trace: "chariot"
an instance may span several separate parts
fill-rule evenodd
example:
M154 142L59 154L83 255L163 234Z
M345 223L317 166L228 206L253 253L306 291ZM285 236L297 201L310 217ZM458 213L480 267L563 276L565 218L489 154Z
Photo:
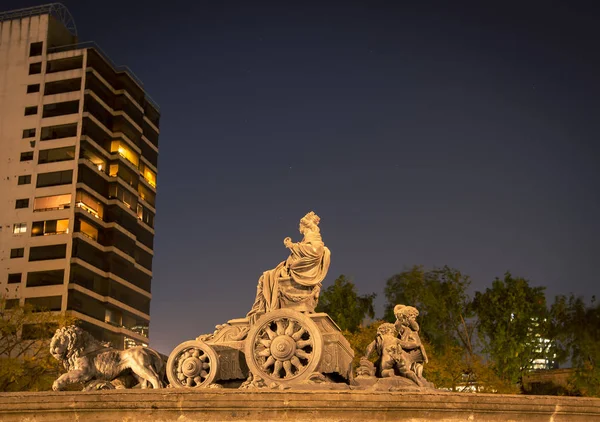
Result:
M167 366L167 375L171 386L201 388L213 385L228 386L236 386L249 379L262 379L266 385L294 386L303 382L320 381L341 381L350 382L352 375L351 365L354 354L348 342L343 336L340 329L326 313L304 313L290 308L274 310L265 314L250 328L248 318L235 319L217 328L214 334L200 336L196 339L182 343L173 350L168 359Z

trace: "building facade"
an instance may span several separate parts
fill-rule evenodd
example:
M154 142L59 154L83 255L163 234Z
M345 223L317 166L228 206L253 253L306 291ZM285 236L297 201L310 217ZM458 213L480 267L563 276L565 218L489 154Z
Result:
M28 304L50 311L68 311L82 321L82 326L98 338L122 349L135 344L147 344L150 310L159 127L159 109L145 92L140 81L127 69L115 67L107 56L92 43L78 43L75 25L67 8L55 4L0 13L0 288L8 306Z

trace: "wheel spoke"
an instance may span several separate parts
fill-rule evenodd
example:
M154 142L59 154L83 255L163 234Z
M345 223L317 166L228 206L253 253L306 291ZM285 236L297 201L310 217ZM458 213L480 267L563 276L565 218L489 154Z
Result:
M299 358L308 359L310 358L310 355L306 353L306 352L301 349L297 349L295 353Z
M292 356L292 357L290 360L291 364L295 367L299 369L300 369L304 366L296 356Z
M289 322L288 326L285 331L285 335L290 336L293 334L295 328L295 324L293 320L289 320Z
M203 369L207 369L210 368L211 364L210 366L210 363L203 363L202 366Z
M267 326L266 328L265 326L265 331L267 334L270 340L272 340L278 335L275 332L270 329L271 328Z
M306 331L305 331L304 327L300 327L300 330L299 330L291 336L296 341L298 341Z
M196 385L198 385L202 383L202 378L199 376L198 376L194 378L194 381Z
M281 377L280 374L281 368L282 370L283 365L281 361L276 361L274 365L274 368L273 375L279 378Z
M258 356L265 357L271 356L271 352L270 349L266 348L261 351L257 353Z
M187 377L187 385L188 387L192 387L193 385L193 377Z
M292 369L292 365L290 361L288 360L287 360L283 362L283 367L285 371L286 375L285 376L286 378L291 376L292 375L293 375Z
M259 339L260 344L261 344L267 348L269 348L271 344L272 341L271 340L263 339Z
M208 376L208 372L203 370L200 372L200 376L203 378L206 378Z
M299 340L301 341L297 341L296 345L299 349L303 348L307 346L312 346L313 344L312 340Z
M283 326L283 322L280 318L279 320L275 321L277 326L276 331L277 335L283 335L285 331L284 324Z
M269 367L275 363L275 359L271 356L269 356L269 357L262 366L262 369L266 371L268 367Z

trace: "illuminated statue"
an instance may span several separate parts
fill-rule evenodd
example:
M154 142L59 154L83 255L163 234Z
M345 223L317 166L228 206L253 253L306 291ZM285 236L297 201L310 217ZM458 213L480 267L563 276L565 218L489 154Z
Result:
M398 332L398 336L403 349L411 353L411 366L418 378L422 378L423 369L423 365L428 362L428 358L419 336L419 332L420 328L415 318L419 315L419 311L415 307L399 304L394 307L394 314L396 318L395 328Z
M263 273L258 282L256 298L252 308L247 315L252 326L264 313L281 308L289 308L303 312L313 312L318 302L321 284L327 273L330 263L330 250L324 245L318 225L321 220L312 210L300 220L299 231L305 236L299 243L293 243L290 237L286 237L283 242L290 251L289 257L274 268Z
M357 376L378 376L382 378L387 378L398 376L406 378L420 387L432 387L434 386L423 377L423 365L429 361L419 336L419 328L416 318L419 313L417 309L411 306L401 305L395 305L394 312L397 320L395 324L385 322L378 327L376 339L368 345L364 356L361 360L360 367L357 372ZM376 369L368 359L375 350L379 356Z
M321 286L330 265L330 250L324 246L318 226L321 219L313 212L309 212L300 221L299 230L304 236L300 242L294 244L288 236L283 242L289 253L289 257L274 268L263 273L259 279L254 304L246 317L233 319L224 324L217 325L213 333L200 335L194 340L183 342L172 351L167 362L167 375L172 387L184 388L231 387L244 389L263 388L288 388L296 385L312 389L318 386L329 390L338 381L348 388L352 380L352 362L354 354L350 345L335 322L325 313L315 313Z
M100 342L86 331L76 326L72 325L67 327L57 329L50 343L50 352L52 356L61 362L68 372L61 375L52 385L52 389L56 391L63 390L68 384L77 383L86 383L84 390L123 388L139 383L142 388L163 388L165 379L165 363L159 353L150 348L138 346L123 351L114 349L110 344Z

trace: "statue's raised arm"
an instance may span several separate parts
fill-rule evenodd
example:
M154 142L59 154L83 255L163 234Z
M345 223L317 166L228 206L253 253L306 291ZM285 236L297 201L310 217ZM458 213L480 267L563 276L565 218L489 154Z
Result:
M313 312L318 302L321 284L327 273L330 262L330 251L324 244L320 232L319 226L320 219L312 210L300 220L299 230L304 236L300 242L294 243L288 236L284 240L284 246L290 250L289 257L272 270L265 271L259 279L255 301L251 310L247 315L252 326L262 314L281 308L289 308L303 312Z

